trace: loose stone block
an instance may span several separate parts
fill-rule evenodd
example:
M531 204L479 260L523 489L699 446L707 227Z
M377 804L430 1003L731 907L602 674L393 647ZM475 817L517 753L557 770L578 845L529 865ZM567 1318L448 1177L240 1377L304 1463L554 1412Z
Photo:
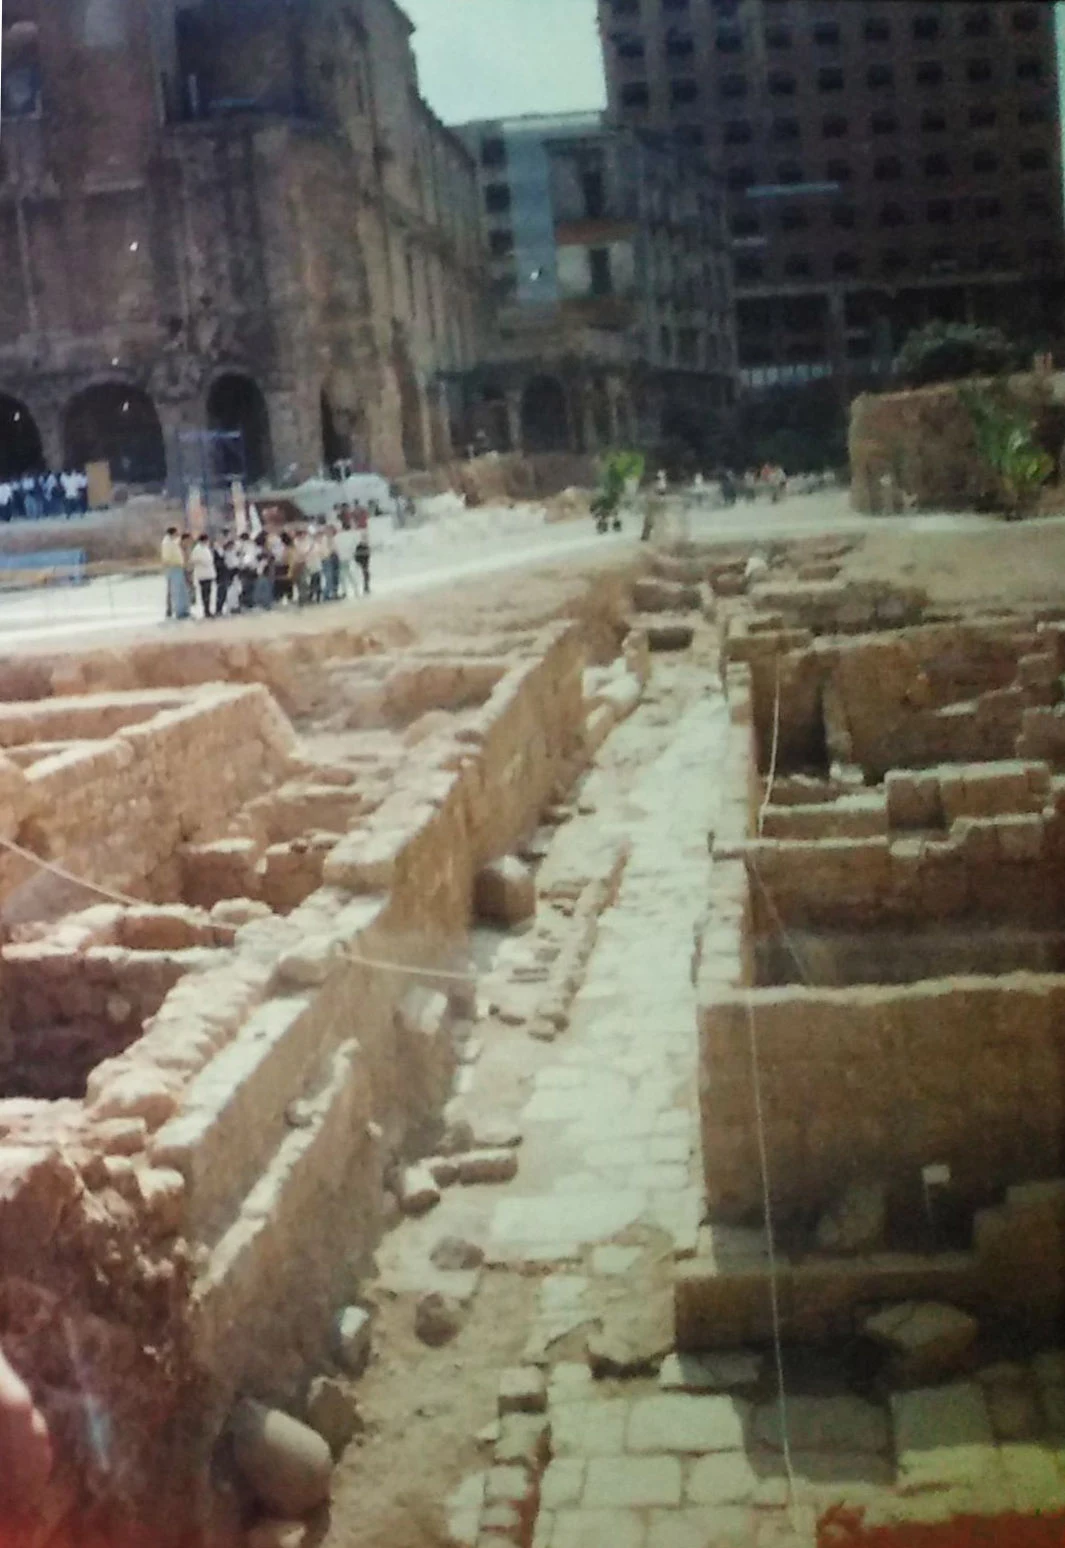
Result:
M349 1306L341 1311L336 1322L336 1342L338 1359L344 1370L353 1376L360 1375L367 1365L370 1356L372 1337L372 1320L369 1312L357 1306Z
M838 1397L815 1397L789 1396L786 1405L788 1442L793 1449L822 1453L884 1453L890 1445L890 1429L887 1415L880 1409L856 1397L843 1395ZM780 1402L775 1400L755 1410L751 1426L752 1440L776 1451L783 1450L783 1428Z
M868 1336L891 1352L891 1375L900 1382L923 1383L957 1370L964 1361L980 1329L976 1319L955 1307L931 1302L908 1302L875 1313L864 1320L863 1329Z
M518 1157L513 1149L492 1150L470 1151L457 1157L459 1181L463 1184L497 1184L511 1180L518 1172Z
M325 1440L313 1430L281 1411L244 1399L235 1410L231 1424L234 1458L238 1471L256 1499L264 1506L287 1518L304 1516L328 1498L334 1460Z
M501 1374L498 1392L498 1411L501 1416L514 1413L540 1414L546 1410L547 1402L546 1380L542 1370L531 1366L509 1368Z
M753 1497L758 1480L745 1452L723 1452L699 1457L691 1465L686 1488L686 1498L691 1504L724 1505L744 1503Z
M474 895L475 910L480 918L503 925L514 925L532 917L536 910L536 890L534 878L528 868L513 856L508 856L483 868L475 878Z
M401 1209L405 1214L415 1216L426 1213L438 1204L441 1196L440 1189L430 1169L426 1166L417 1166L404 1169L400 1179L398 1196Z
M320 1376L313 1379L309 1387L306 1408L307 1421L314 1430L323 1437L335 1457L339 1456L352 1437L361 1427L358 1405L353 1395L336 1379L326 1376Z

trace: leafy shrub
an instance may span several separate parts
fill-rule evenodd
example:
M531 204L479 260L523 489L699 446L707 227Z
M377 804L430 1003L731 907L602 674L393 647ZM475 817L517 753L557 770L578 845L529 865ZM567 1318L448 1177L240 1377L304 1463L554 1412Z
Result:
M1001 389L980 388L967 383L959 389L960 398L970 417L979 455L996 477L1003 506L1009 516L1018 516L1035 504L1041 487L1053 473L1054 462L1051 456L1037 444L1034 435L1035 424L1031 413Z

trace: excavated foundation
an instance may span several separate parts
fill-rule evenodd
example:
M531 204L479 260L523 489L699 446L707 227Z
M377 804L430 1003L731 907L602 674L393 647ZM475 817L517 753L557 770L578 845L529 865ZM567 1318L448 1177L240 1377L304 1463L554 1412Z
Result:
M737 607L722 629L732 724L727 819L716 839L713 900L700 950L699 1015L702 1143L711 1254L679 1269L677 1285L678 1340L689 1349L739 1343L771 1334L763 1208L768 1187L780 1253L779 1304L786 1339L853 1340L865 1307L908 1298L944 1299L1044 1337L1054 1329L1065 1279L1061 1229L1065 1214L1065 866L1065 636L1059 625L1009 621L902 625L869 614L846 630L800 587L764 588L751 608ZM882 1233L833 1256L818 1229L857 1184L883 1198Z
M293 724L260 682L123 691L0 705L0 840L0 901L7 933L0 955L0 1338L33 1382L53 1425L60 1465L56 1492L73 1519L98 1507L112 1541L180 1541L204 1515L205 1464L236 1393L283 1399L332 1336L333 1319L381 1233L385 1178L437 1131L474 993L466 939L483 870L519 845L587 763L591 746L638 701L647 670L646 642L634 635L613 668L587 672L580 628L561 623L530 633L359 660L336 649ZM107 1454L96 1448L68 1393L89 1394L109 1420Z

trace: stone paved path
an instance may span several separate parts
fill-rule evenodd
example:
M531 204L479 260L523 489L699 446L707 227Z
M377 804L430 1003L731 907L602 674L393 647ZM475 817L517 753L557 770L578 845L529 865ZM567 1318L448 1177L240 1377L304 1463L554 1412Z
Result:
M713 824L728 715L722 697L706 695L692 703L635 784L609 808L605 779L597 781L604 800L595 817L600 836L613 834L629 851L616 901L600 919L598 938L564 1033L537 1072L521 1121L524 1134L521 1174L494 1211L489 1240L489 1256L497 1261L566 1260L640 1222L668 1230L681 1252L694 1250L701 1201L693 1167L697 1138L695 1103L695 1005L691 970L696 925L707 904L710 863L708 836ZM615 754L649 736L645 712L615 733Z

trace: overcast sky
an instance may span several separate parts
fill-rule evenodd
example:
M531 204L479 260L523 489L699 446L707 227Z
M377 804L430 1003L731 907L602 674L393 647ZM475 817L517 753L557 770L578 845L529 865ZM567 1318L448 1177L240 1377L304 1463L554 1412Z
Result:
M400 0L416 26L415 45L423 94L436 112L449 124L521 114L598 110L606 103L596 18L596 0Z

